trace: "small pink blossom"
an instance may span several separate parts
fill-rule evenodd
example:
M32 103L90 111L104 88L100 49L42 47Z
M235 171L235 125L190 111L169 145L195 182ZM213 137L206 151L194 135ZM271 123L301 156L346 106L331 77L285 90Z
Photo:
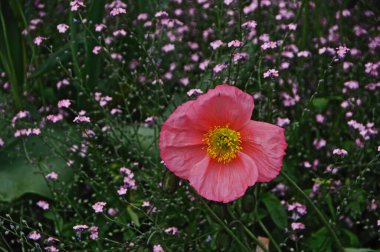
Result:
M248 21L242 24L241 27L247 29L253 30L255 29L257 25L256 21L252 20Z
M95 26L95 30L96 32L100 32L107 27L105 26L107 25L101 24L96 24Z
M334 155L342 156L346 156L348 153L347 151L343 149L337 149L339 148L333 150L333 152Z
M51 180L57 180L58 178L58 174L56 172L52 172L48 174L45 176L46 179Z
M155 244L153 247L153 252L165 252L161 245L159 244Z
M264 50L273 49L277 47L277 43L272 41L267 41L269 42L263 42L265 43L261 45L261 48Z
M41 234L36 231L32 231L28 234L28 238L35 241L39 240L41 238Z
M43 40L44 42L47 38L39 36L37 36L33 41L34 44L38 46L40 46L43 42Z
M71 101L68 99L62 99L64 100L60 100L58 103L58 108L69 108L71 104Z
M94 209L95 213L99 213L103 212L103 208L105 207L107 203L105 202L97 202L91 207Z
M45 201L41 200L37 202L36 205L44 210L48 210L49 208L49 203Z
M276 123L279 127L283 127L289 125L290 123L291 122L289 118L284 118L278 117Z
M57 27L58 32L61 33L65 33L69 28L69 26L65 24L58 24Z
M325 122L325 118L322 114L318 114L315 116L315 120L319 123L323 124Z
M90 237L90 239L94 240L98 239L98 228L97 226L93 226L88 229L91 233L89 237Z
M199 89L192 89L188 91L187 94L189 97L193 96L197 97L195 96L198 96L203 93L203 91Z
M125 195L127 192L127 188L125 186L121 186L117 191L118 195Z
M118 30L117 30L113 32L113 36L118 37L123 37L127 35L127 33L124 29L120 29Z
M85 6L82 0L74 0L70 2L71 10L73 12L75 12L79 10L79 8L83 7Z
M242 46L243 44L241 41L237 40L233 40L231 41L226 45L230 48L233 47L235 48L238 48Z
M325 141L322 137L321 139L315 139L313 142L314 147L318 150L326 146L326 139Z
M146 13L141 13L137 16L137 20L142 21L144 21L148 19L149 15Z
M344 58L346 54L350 51L350 49L344 46L338 46L340 47L336 48L337 52L336 51L337 55L341 58Z
M175 235L179 233L177 232L179 232L177 227L171 227L167 228L163 231L168 234Z
M47 120L52 122L55 123L59 122L59 121L63 120L63 116L64 115L60 114L55 115L51 114L46 117Z
M305 225L303 223L297 222L293 222L291 225L292 230L300 230L305 229Z
M62 87L64 86L68 86L70 84L68 80L67 79L63 79L63 80L57 82L56 86L58 90Z
M220 64L216 65L213 69L213 72L215 75L220 73L221 72L226 68L227 68L228 65L226 64Z
M59 248L58 250L55 246L48 246L44 248L47 252L59 252Z
M102 49L102 46L95 46L92 51L93 54L98 55Z
M157 18L165 18L169 17L168 13L165 11L160 11L156 13L155 16Z
M125 14L126 12L127 11L123 8L117 7L119 8L114 8L110 11L110 15L113 16L117 16L121 14Z
M174 44L168 44L164 45L161 49L162 51L166 53L169 52L173 51L175 48Z
M211 41L210 45L214 51L215 50L217 49L221 46L224 45L223 41L219 40L216 40L212 42Z
M265 78L272 77L270 78L278 77L279 75L278 71L274 69L271 69L267 70L265 73L264 71L263 77Z
M82 122L86 122L90 123L91 121L89 117L81 115L76 116L73 121L74 122L78 122L76 123Z
M86 225L77 225L73 227L74 230L80 232L84 231L84 230L88 229L88 226Z

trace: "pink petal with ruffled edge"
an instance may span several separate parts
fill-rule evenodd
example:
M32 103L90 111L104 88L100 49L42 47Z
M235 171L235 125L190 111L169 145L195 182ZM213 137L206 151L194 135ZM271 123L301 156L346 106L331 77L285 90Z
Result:
M195 101L189 101L177 108L166 121L162 127L160 134L160 141L159 146L161 158L165 163L166 167L176 175L184 179L188 179L192 167L208 154L203 148L202 138L204 133L201 131L196 130L192 127L193 121L188 116L188 111Z
M239 153L238 157L229 163L227 164L219 163L211 159L207 156L193 167L189 180L190 183L200 195L207 199L226 203L234 200L244 195L245 192L248 187L254 185L258 176L258 170L254 161L247 155L243 153Z
M284 129L275 125L263 122L255 121L251 120L241 131L243 152L250 156L255 162L257 166L259 174L257 182L268 182L275 178L280 172L283 162L283 157L286 155L285 150L287 147L286 139L284 133Z
M188 112L188 116L192 119L194 123L193 127L207 132L211 128L215 126L224 126L229 125L231 129L238 130L248 123L251 117L254 107L253 97L237 88L226 84L218 86L214 89L209 90L206 94L198 97L198 98L191 107Z

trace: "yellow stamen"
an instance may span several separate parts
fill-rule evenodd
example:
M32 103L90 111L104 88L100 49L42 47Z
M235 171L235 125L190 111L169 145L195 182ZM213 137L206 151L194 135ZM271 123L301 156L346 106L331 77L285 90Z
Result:
M228 125L223 127L217 126L209 130L204 136L203 141L207 146L207 152L209 156L219 162L223 162L225 164L229 162L237 157L237 151L242 150L240 132L230 129Z

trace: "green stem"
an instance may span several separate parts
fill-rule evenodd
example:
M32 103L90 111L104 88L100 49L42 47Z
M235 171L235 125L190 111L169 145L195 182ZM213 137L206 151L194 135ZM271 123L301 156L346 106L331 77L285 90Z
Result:
M240 240L231 230L215 213L201 197L199 197L200 200L206 209L215 219L225 230L232 238L234 238L241 248L245 251L252 251L247 246L240 241Z
M294 189L300 193L309 204L315 211L320 219L328 230L332 237L338 249L338 251L342 251L343 252L344 250L340 241L337 235L324 215L318 208L314 203L306 194L296 183L287 173L282 170L281 175L292 185Z
M273 237L265 226L260 219L259 221L258 219L258 222L260 226L269 238L271 242L275 248L278 252L281 252L281 248L280 247Z
M248 235L248 237L249 235L251 239L255 241L255 242L264 252L268 252L268 250L262 242L247 228L244 224L239 221L239 222L242 226L244 230Z

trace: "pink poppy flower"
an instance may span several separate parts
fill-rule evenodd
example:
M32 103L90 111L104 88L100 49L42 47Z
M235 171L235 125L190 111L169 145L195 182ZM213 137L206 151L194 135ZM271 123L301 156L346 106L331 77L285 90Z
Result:
M181 178L188 180L198 193L207 199L226 203L243 196L247 188L258 182L269 182L279 174L287 145L283 128L268 123L251 120L251 116L254 108L254 101L252 96L235 87L224 84L210 90L205 94L201 95L195 100L189 101L177 108L162 126L159 145L161 157L168 169Z

